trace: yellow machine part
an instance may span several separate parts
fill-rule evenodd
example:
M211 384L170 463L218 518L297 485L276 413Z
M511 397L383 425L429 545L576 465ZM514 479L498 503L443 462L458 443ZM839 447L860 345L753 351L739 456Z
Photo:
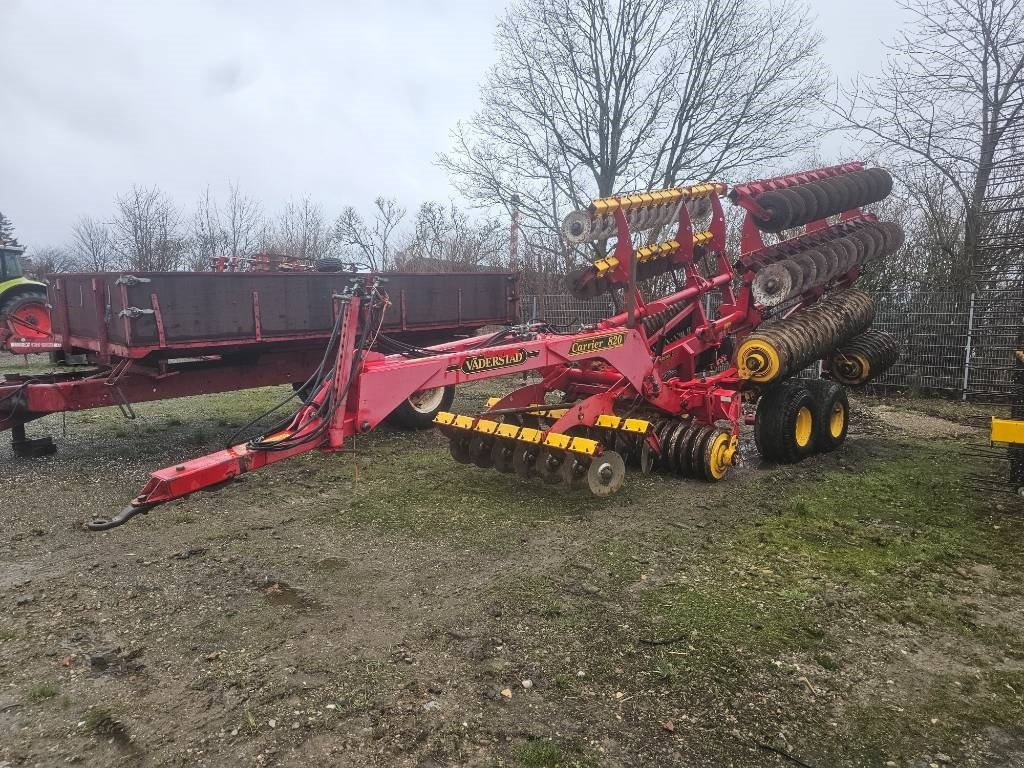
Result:
M482 434L521 441L592 456L596 455L600 447L599 442L591 439L554 432L546 432L533 428L481 418L476 420L468 416L441 411L435 417L434 422L440 426L478 432ZM642 419L626 418L606 414L598 416L594 426L601 428L616 430L645 436L651 429L651 422ZM561 408L544 412L546 416L553 419L561 418L569 409ZM500 402L500 398L492 397L487 402L489 408Z
M709 443L705 456L705 471L706 479L710 481L717 481L723 479L733 464L733 460L738 446L738 437L720 431Z
M1020 445L1024 445L1024 421L1019 420L1001 419L992 417L991 422L991 431L990 438L992 442Z
M739 377L757 382L768 383L781 375L784 368L781 355L774 345L767 340L756 336L751 336L741 342L737 349L736 356Z
M794 439L797 445L802 448L807 446L810 442L813 430L813 418L810 409L806 407L801 407L797 414L794 426Z
M591 202L591 213L598 215L604 215L620 208L627 210L668 203L672 203L682 200L690 200L717 194L724 194L726 188L724 184L717 183L707 183L683 187L677 187L643 193L596 199Z
M592 456L596 455L600 446L597 441L555 432L545 432L533 428L501 423L486 419L474 419L467 416L441 411L435 417L434 422L440 426L464 430L537 444L575 453Z

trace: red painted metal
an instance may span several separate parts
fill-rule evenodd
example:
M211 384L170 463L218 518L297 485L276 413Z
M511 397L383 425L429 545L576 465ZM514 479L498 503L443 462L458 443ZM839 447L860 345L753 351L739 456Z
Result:
M165 365L162 369L123 359L114 368L102 368L83 373L25 376L6 375L0 383L0 431L54 413L112 406L125 402L134 403L293 383L305 380L316 367L323 354L323 349L315 346L284 351L267 351L242 365L218 358L176 361Z
M351 274L300 272L292 274L261 272L230 274L208 273L67 274L50 288L50 302L54 307L55 339L65 351L95 353L105 364L115 357L139 359L154 356L190 356L238 350L252 351L252 346L326 341L330 332L329 302L332 290L340 290L355 277ZM476 272L468 273L373 273L384 282L383 290L394 295L383 329L384 333L411 332L435 338L471 332L480 327L518 321L519 276L505 272ZM164 337L161 341L151 295L157 294Z

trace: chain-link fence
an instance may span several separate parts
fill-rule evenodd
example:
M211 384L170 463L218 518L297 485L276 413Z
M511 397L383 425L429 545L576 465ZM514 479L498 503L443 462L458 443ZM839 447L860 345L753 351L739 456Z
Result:
M968 294L952 289L932 290L903 295L895 293L876 295L877 312L873 327L889 332L900 342L901 358L890 370L870 385L874 390L936 395L981 401L1008 401L1016 397L1015 372L1015 351L1024 346L1024 288L994 288ZM537 295L523 297L523 315L572 330L610 316L617 311L609 295L585 301L566 295Z

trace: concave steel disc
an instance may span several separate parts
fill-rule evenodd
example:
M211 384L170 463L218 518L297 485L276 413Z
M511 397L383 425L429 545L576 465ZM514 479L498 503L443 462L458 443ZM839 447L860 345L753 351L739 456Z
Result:
M587 473L587 481L591 492L598 496L608 496L617 491L622 485L625 475L625 465L621 456L613 451L606 451L593 459Z

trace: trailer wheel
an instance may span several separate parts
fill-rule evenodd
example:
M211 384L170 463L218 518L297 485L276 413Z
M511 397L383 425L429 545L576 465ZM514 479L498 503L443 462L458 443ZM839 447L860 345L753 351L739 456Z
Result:
M849 423L849 402L845 388L837 383L821 380L810 388L815 401L815 427L814 446L816 451L824 453L836 450L842 446L846 439Z
M410 429L422 429L431 427L435 416L438 412L447 410L451 407L454 397L454 387L449 386L420 390L412 395L395 409L386 419L394 425Z
M792 383L786 383L769 389L760 399L755 418L755 441L759 451L765 459L780 463L797 463L814 451L816 414L815 399L805 386Z

